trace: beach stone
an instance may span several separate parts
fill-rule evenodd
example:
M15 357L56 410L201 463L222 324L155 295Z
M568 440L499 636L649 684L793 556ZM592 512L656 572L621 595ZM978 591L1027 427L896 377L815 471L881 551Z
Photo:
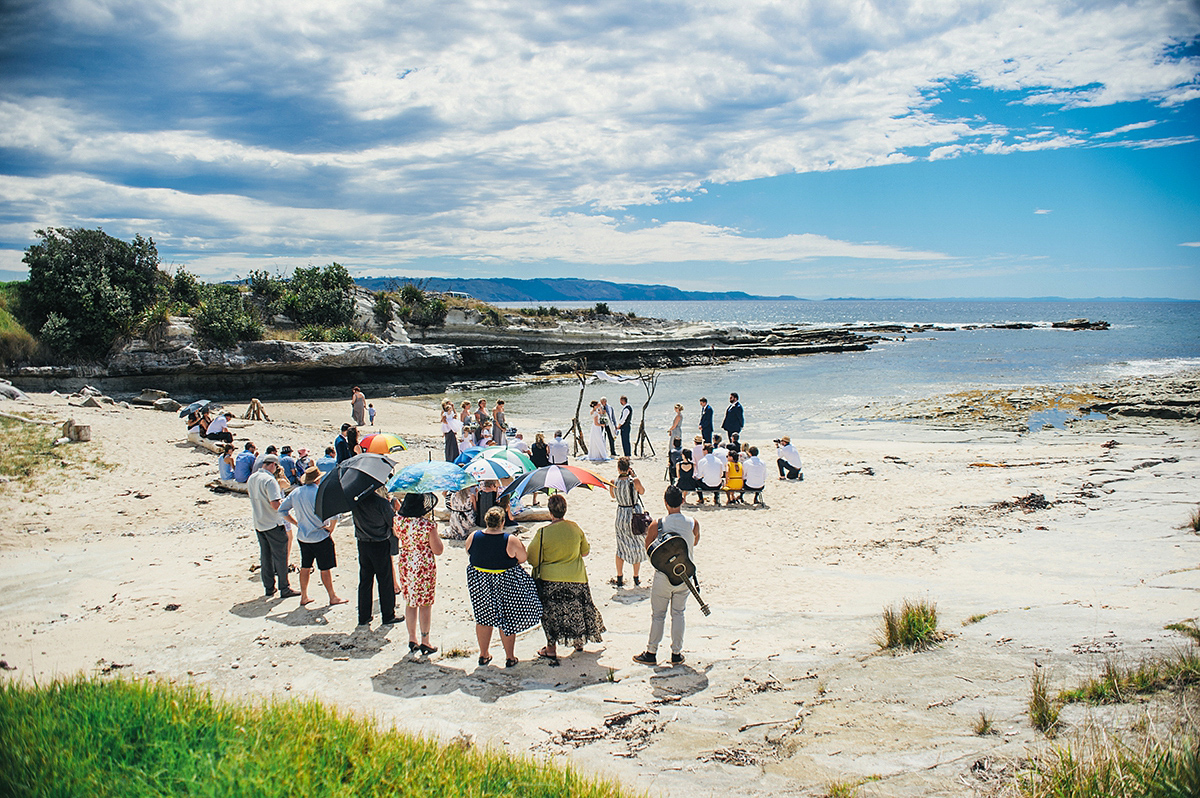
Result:
M102 404L96 396L88 395L78 406L92 408L98 408L102 406Z
M182 405L178 402L169 398L161 398L153 403L153 407L157 410L165 412L175 412L181 409Z
M138 396L130 400L133 404L148 405L153 406L158 400L170 397L168 392L156 389L144 388Z
M103 392L92 386L86 385L78 391L78 395L83 396L87 396L98 397L103 395Z
M4 399L24 401L28 401L29 397L23 392L15 387L9 381L0 381L0 399Z

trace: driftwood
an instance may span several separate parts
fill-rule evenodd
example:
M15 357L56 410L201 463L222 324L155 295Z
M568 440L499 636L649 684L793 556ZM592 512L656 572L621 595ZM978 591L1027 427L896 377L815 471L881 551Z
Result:
M571 435L573 439L572 456L578 457L581 450L586 457L588 451L579 418L588 377L586 358L580 358L574 361L574 373L580 384L580 392L574 417L571 426Z
M252 398L248 407L242 418L252 420L264 420L270 422L271 420L260 400L256 398Z
M647 446L650 451L650 457L655 455L654 449L645 428L645 414L656 389L659 374L656 369L645 370L639 369L638 378L646 393L646 401L643 403L636 446L639 457L645 457Z

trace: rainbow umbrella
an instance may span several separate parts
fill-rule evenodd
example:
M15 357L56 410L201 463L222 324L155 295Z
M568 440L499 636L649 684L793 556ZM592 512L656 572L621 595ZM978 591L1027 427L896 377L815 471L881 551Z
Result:
M566 493L574 487L582 486L590 490L594 487L607 487L608 483L590 471L574 466L563 466L553 465L536 469L511 485L501 493L522 496L541 491L548 492L552 490Z
M377 433L365 436L359 440L359 444L364 452L384 454L399 450L403 451L408 449L406 442L398 436L390 433Z

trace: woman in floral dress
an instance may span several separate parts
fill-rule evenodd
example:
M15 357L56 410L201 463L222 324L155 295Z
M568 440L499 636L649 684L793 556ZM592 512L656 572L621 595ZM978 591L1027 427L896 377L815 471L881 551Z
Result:
M430 644L431 618L436 586L436 557L444 552L444 544L438 533L437 523L430 516L437 500L432 493L421 494L409 493L398 504L394 527L399 546L397 561L400 590L406 601L405 617L409 636L409 652L417 651L426 656L439 650Z

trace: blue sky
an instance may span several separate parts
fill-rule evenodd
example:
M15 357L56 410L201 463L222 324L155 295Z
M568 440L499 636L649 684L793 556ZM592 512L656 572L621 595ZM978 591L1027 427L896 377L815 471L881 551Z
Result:
M1186 0L1082 3L1049 0L710 2L441 2L10 0L0 5L0 278L21 276L23 252L41 226L98 226L122 238L153 236L163 259L212 280L338 260L359 276L568 276L809 297L1145 296L1200 298L1200 6Z

